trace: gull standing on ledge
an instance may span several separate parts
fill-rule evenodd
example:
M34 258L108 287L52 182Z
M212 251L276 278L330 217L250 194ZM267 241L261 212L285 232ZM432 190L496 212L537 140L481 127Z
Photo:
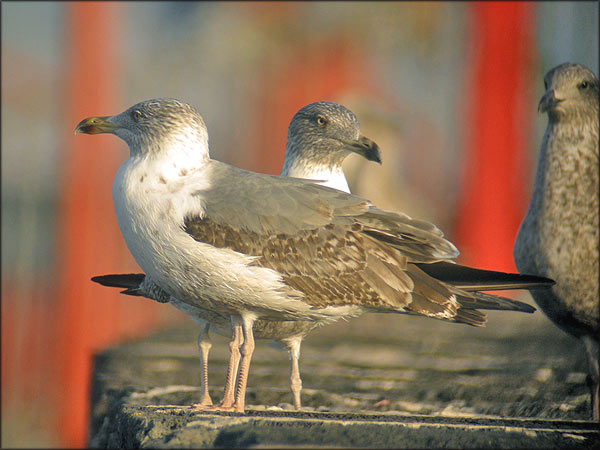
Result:
M514 246L514 260L519 271L537 274L554 279L556 283L551 289L532 293L533 298L548 317L561 329L582 340L587 354L591 392L592 418L600 421L599 387L600 383L599 364L600 315L599 266L599 82L593 72L579 64L565 63L554 68L545 75L544 82L546 91L540 101L538 110L548 114L548 123L540 151L532 196L527 213L520 227Z
M381 163L379 146L360 134L359 121L352 111L339 104L327 101L321 101L304 106L292 118L288 130L285 156L281 176L312 179L320 184L350 193L341 164L349 154L355 153L371 161ZM202 393L198 408L213 405L208 390L208 355L212 345L208 333L211 328L219 334L228 337L232 336L231 321L228 315L216 313L171 297L142 274L120 274L93 277L92 280L106 286L125 288L122 292L129 295L144 296L160 302L169 302L192 318L203 329L198 336L198 345L200 352ZM299 368L299 359L301 343L304 337L321 323L317 321L279 321L257 320L253 328L254 338L280 341L287 349L291 360L290 380L294 409L300 409L302 384ZM234 375L229 375L227 380L220 406L231 406L233 402ZM239 335L231 348L229 370L236 374L239 361Z
M327 322L368 312L417 314L482 327L487 319L479 309L499 309L533 312L534 308L526 304L479 292L471 292L428 275L417 263L425 265L441 261L446 265L459 253L434 225L398 213L380 210L364 199L305 180L253 173L210 159L208 149L208 134L202 118L191 106L173 99L154 99L137 104L120 114L109 117L91 117L80 122L75 131L90 134L113 133L128 144L131 154L118 171L113 186L113 197L118 223L130 252L148 277L166 293L184 303L231 316L234 338L241 333L243 337L234 404L219 409L243 411L248 372L254 347L253 324L258 319ZM550 280L540 280L540 284L553 284Z

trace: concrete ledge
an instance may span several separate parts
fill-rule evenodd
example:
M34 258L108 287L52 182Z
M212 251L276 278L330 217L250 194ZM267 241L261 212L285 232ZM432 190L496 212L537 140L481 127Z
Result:
M173 405L159 405L136 406L129 400L137 393L128 393L116 404L91 443L92 447L113 448L195 448L201 447L223 448L261 446L314 447L443 448L597 448L600 444L600 432L595 424L585 421L507 419L487 417L446 417L422 415L407 415L391 412L383 414L364 413L339 413L264 411L250 408L245 414L231 413L208 413L196 411L192 408Z
M302 349L301 370L304 387L302 412L291 411L288 383L288 355L259 342L251 367L246 414L199 412L188 406L199 400L199 362L195 343L196 327L190 324L117 346L96 356L94 373L90 446L100 448L284 447L511 448L600 448L599 424L589 421L589 394L585 383L586 361L578 342L553 327L543 315L499 314L491 316L488 328L479 329L423 319L393 316L370 316L320 329L308 338ZM220 398L227 360L227 340L213 335L209 380L213 401Z

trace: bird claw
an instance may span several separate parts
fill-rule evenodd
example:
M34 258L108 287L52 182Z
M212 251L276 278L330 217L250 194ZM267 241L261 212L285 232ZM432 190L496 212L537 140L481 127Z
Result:
M238 405L232 404L234 405L225 405L220 403L215 405L211 405L201 406L201 409L196 407L200 405L195 405L196 408L203 411L213 411L240 412L244 412L244 408L242 407L241 409Z
M372 405L374 407L379 407L388 406L390 405L390 401L387 399L383 399L377 402Z
M193 404L192 407L193 409L201 411L207 410L207 409L212 407L213 406L212 403L208 404L201 402L199 403Z

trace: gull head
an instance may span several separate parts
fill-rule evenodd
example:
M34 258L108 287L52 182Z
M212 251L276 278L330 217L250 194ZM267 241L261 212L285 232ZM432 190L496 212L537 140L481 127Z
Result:
M599 86L598 79L592 71L582 65L571 63L564 63L553 68L544 77L545 92L538 105L538 111L547 112L552 120L576 119L580 118L597 120L599 98Z
M286 161L301 160L305 162L331 167L339 166L350 153L356 153L371 161L381 163L380 149L376 143L360 134L359 123L358 119L350 110L339 104L327 101L320 101L303 107L294 116L289 124L286 151Z
M83 120L76 127L75 134L81 133L93 135L104 133L112 133L127 143L132 155L156 155L173 148L188 152L193 151L198 152L197 156L208 157L208 133L202 117L194 108L187 104L171 98L160 98L141 102L114 116L90 117Z

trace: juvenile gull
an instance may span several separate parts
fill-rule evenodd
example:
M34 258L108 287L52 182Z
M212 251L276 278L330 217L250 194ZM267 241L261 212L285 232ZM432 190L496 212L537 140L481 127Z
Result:
M548 317L564 331L581 339L585 347L589 366L589 377L592 393L592 413L594 420L599 420L599 375L598 354L600 330L599 325L599 160L599 86L597 77L588 69L578 64L564 63L550 70L544 78L545 92L537 109L548 114L548 121L539 156L531 200L514 245L514 260L519 271L536 274L554 279L556 283L550 290L532 292L533 298Z
M352 153L356 153L371 161L381 163L380 150L374 142L360 134L359 121L353 113L342 105L326 101L321 101L304 106L294 115L289 126L284 163L281 172L282 176L313 179L324 185L350 193L342 167L343 160ZM127 289L123 293L148 297L160 302L169 302L193 318L203 329L198 336L198 346L200 351L202 392L199 406L207 406L212 404L208 389L208 356L211 346L209 335L209 329L231 338L231 321L228 315L211 312L197 306L182 302L166 294L161 288L146 281L144 273L96 276L92 280L104 285ZM299 358L302 339L312 330L321 324L317 321L279 321L257 320L254 325L254 338L280 341L287 349L291 359L290 385L295 409L301 409L301 391L302 385L299 368ZM232 376L227 378L224 397L221 404L233 403L233 382ZM235 371L239 362L239 352L236 347L231 353L230 369Z
M128 144L131 154L118 171L113 186L113 197L117 219L128 248L149 279L169 295L184 303L231 316L234 338L244 336L233 405L221 405L220 409L243 411L248 372L254 347L253 324L258 319L329 322L344 317L355 317L365 312L408 313L482 327L487 319L481 309L499 309L534 312L530 305L479 292L472 292L431 277L417 265L451 261L459 253L434 225L411 218L404 214L380 210L364 199L306 180L252 173L209 158L207 130L201 117L191 106L173 99L156 99L140 103L115 116L87 118L77 126L76 131L89 134L113 133Z

